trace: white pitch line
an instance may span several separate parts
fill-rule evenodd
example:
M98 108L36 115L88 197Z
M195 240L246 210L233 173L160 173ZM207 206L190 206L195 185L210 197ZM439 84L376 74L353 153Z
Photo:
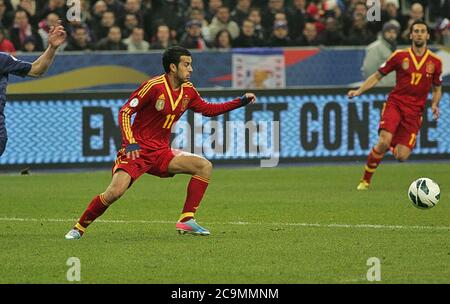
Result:
M223 225L246 225L253 226L251 225L266 226L280 226L303 227L330 228L341 228L374 229L392 229L415 230L450 230L450 227L442 226L419 226L397 225L364 224L341 224L333 223L329 224L311 223L301 223L275 222L269 223L247 222L237 221L239 222L229 222L225 223L211 222L203 222L208 224ZM1 217L0 221L34 222L74 222L78 219L61 219L29 218ZM157 220L104 220L100 219L95 222L127 224L133 223L146 224L175 224L175 221Z

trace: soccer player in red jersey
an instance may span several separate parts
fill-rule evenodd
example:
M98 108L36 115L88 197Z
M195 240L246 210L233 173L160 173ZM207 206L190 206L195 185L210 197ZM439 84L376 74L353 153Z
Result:
M390 93L381 113L381 119L379 125L379 137L378 141L369 154L363 177L358 186L357 190L368 190L372 176L379 165L386 152L390 149L397 160L401 162L406 161L410 155L416 143L416 138L422 123L422 117L430 87L432 91L431 108L435 120L439 119L439 103L442 95L441 84L442 60L427 48L427 41L430 37L428 25L422 21L415 21L410 28L410 37L412 44L410 48L394 52L381 67L364 82L359 89L349 91L347 97L351 98L360 95L374 86L384 75L396 70L396 85Z
M106 210L110 205L121 197L126 191L142 174L146 173L161 177L171 177L177 174L192 174L187 190L187 195L181 215L176 225L176 230L181 233L190 233L198 235L210 235L209 231L195 222L194 215L208 186L212 170L212 164L201 156L170 148L171 129L174 123L189 109L208 117L220 115L227 112L256 102L256 96L252 93L246 93L241 97L228 102L215 104L209 103L203 100L189 79L193 71L191 54L187 49L177 46L167 49L163 55L163 66L166 73L145 82L132 94L119 113L119 124L122 132L123 142L122 148L118 151L116 160L112 170L112 181L104 192L94 197L77 223L66 235L65 239L79 239L83 234L88 226ZM135 118L133 124L130 119L135 114Z

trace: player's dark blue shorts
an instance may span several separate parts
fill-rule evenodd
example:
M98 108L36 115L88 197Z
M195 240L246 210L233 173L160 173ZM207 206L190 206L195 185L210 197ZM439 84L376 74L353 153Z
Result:
M0 156L2 155L6 147L7 138L5 137L0 137Z

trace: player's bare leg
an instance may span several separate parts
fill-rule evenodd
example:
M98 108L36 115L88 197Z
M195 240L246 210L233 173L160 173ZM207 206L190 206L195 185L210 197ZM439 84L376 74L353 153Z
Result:
M372 177L384 156L389 149L392 141L393 135L389 132L383 129L380 132L378 141L376 145L372 149L368 156L367 162L365 168L364 174L360 182L357 187L357 190L368 190Z
M88 206L87 208L73 228L66 234L65 238L70 240L75 239L79 239L83 234L88 226L97 218L102 215L111 204L116 201L125 193L129 186L131 181L130 175L126 172L122 170L118 170L113 176L110 184L105 191L105 192L99 195L95 196Z
M194 218L195 213L200 203L207 188L212 171L212 163L200 156L185 152L178 152L169 164L168 168L168 172L172 174L188 174L193 175L188 185L186 201L185 202L182 213L176 225L177 231L182 234L189 233L199 235L208 235L211 233L206 229L197 224Z
M394 156L399 162L403 162L407 160L411 154L412 150L408 147L404 145L400 144L396 145L393 151Z

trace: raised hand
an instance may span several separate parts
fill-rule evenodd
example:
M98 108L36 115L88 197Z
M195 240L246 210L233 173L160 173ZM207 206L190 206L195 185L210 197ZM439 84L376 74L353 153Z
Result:
M61 25L61 21L58 22L60 23L56 26L52 26L49 32L48 39L48 43L51 47L56 48L57 48L66 41L67 34L64 29L65 28Z

